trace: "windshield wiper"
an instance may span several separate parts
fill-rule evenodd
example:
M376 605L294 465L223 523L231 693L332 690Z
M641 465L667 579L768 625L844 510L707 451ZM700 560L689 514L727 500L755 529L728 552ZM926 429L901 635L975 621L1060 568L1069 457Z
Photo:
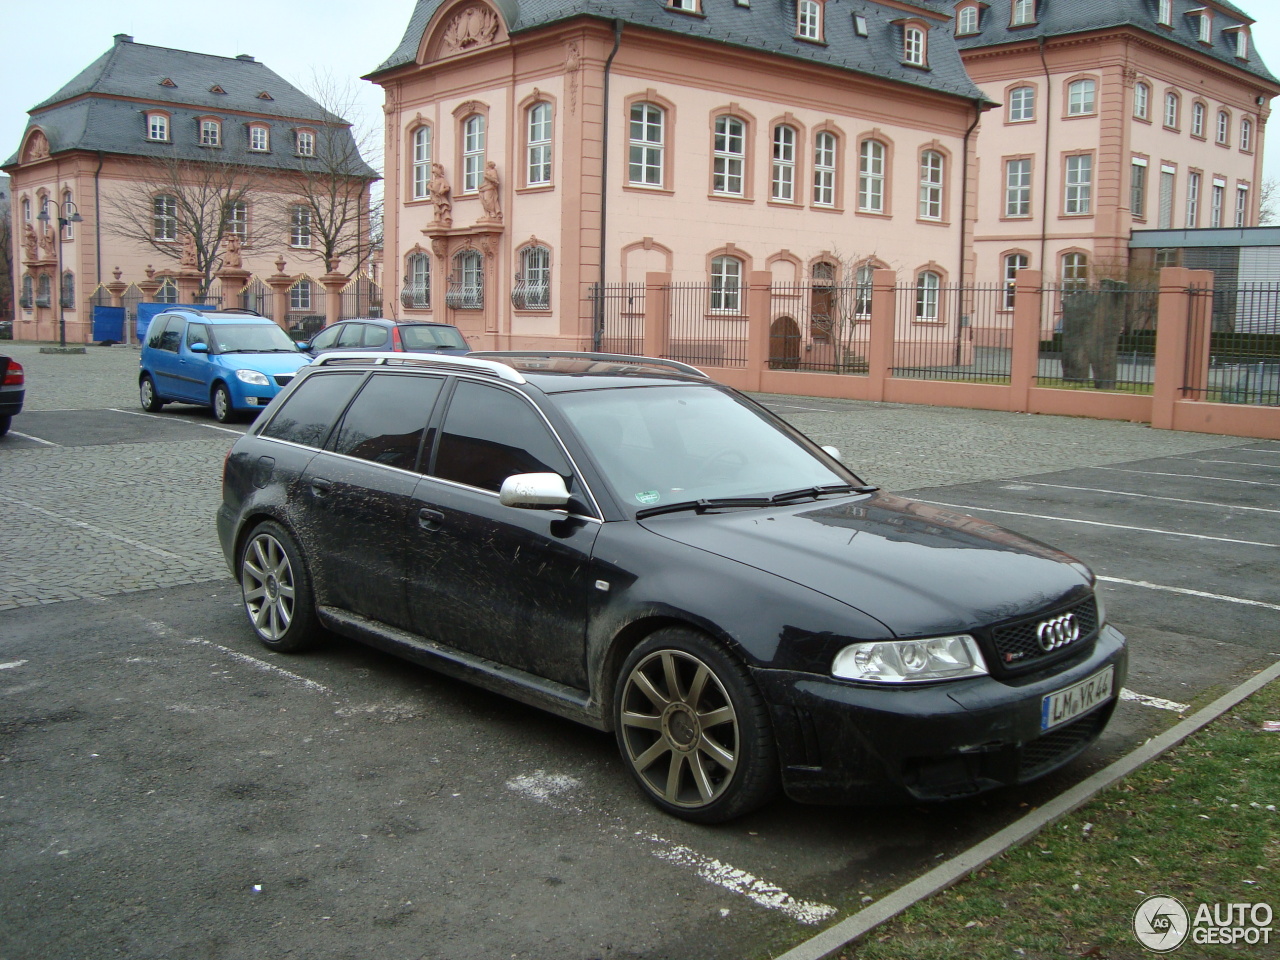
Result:
M878 487L865 485L861 486L855 486L844 483L836 483L809 487L778 493L769 498L772 503L779 504L807 498L815 498L825 495L847 493L868 493L876 491Z
M636 519L642 519L647 517L665 513L692 510L700 514L713 509L740 507L763 507L773 505L774 501L767 497L738 497L736 498L718 498L683 501L639 509L636 513Z

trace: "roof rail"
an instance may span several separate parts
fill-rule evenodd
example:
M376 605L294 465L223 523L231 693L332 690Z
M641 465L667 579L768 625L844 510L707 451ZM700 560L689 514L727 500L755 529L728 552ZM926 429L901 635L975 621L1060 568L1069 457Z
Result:
M585 359L604 362L640 365L670 367L678 372L708 380L713 379L702 370L691 365L675 360L637 355L626 355L592 352L520 350L516 351L474 351L470 356L474 358L487 357L500 357L542 359Z
M469 372L489 375L515 384L524 384L528 381L516 370L507 364L467 356L457 357L435 354L428 355L405 353L376 353L364 351L335 351L322 354L312 362L312 366L331 366L367 364L390 366L450 369L456 372Z

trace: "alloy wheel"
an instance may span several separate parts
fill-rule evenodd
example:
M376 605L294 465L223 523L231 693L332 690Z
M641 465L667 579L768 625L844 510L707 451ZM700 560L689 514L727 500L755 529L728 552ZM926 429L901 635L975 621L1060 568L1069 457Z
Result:
M293 569L283 545L271 534L263 532L256 535L244 552L241 568L241 582L246 609L255 629L266 641L277 641L283 639L294 617L296 594Z

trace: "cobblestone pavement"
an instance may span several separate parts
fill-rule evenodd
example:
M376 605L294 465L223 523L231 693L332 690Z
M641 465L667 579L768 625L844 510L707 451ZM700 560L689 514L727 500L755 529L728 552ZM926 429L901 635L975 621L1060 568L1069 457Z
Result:
M223 579L228 575L212 522L220 497L221 463L234 436L201 429L206 415L165 413L160 416L192 423L190 439L152 439L103 445L15 446L15 437L0 438L0 610ZM844 460L867 480L893 490L1026 476L1070 467L1122 462L1244 444L1241 438L1161 431L1135 424L983 411L764 395L761 399L819 442L839 446ZM138 410L136 387L138 354L135 348L90 346L86 355L42 355L35 344L2 342L0 349L23 363L27 380L26 411ZM23 433L23 415L18 416L12 430Z

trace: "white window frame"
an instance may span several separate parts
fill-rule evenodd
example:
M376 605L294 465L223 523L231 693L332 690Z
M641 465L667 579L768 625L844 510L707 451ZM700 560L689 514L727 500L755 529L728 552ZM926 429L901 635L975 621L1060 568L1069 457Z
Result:
M1011 20L1011 26L1021 26L1035 23L1035 0L1013 0Z
M1172 0L1159 0L1158 19L1158 23L1167 26L1172 26Z
M1012 123L1031 122L1035 120L1035 109L1036 91L1034 86L1026 85L1011 89L1008 111L1008 121Z
M711 264L710 310L714 313L741 314L741 304L743 264L738 258L723 254L712 259Z
M431 256L425 252L419 251L409 254L406 265L406 295L404 305L412 309L431 309Z
M201 119L200 124L200 137L199 142L201 146L212 147L221 147L222 123L214 119Z
M828 131L820 131L815 135L814 148L813 189L813 205L818 207L833 208L836 203L836 189L838 142L836 135Z
M311 209L304 204L295 204L290 209L289 240L290 247L304 249L310 248L312 244L311 221Z
M794 203L796 198L796 153L798 137L796 129L788 124L776 124L773 130L772 143L771 200L778 202Z
M551 104L547 101L539 101L529 107L526 113L526 186L543 186L550 185L552 181L552 159L553 113Z
M59 212L59 219L63 221L62 226L62 238L65 242L74 240L74 221L65 213L69 210L73 209L71 205L74 202L71 190L65 189L62 194L62 202Z
M960 9L957 14L957 22L956 33L961 36L974 34L979 32L980 21L978 8L974 6L967 6Z
M1242 184L1238 184L1236 190L1235 222L1234 225L1237 229L1247 227L1249 196L1250 188Z
M1134 117L1143 120L1150 120L1150 96L1151 88L1147 83L1140 81L1134 84Z
M728 114L715 117L713 140L713 161L712 192L719 195L739 197L744 196L746 152L746 124L741 118Z
M1003 310L1013 310L1015 306L1017 273L1029 268L1029 258L1027 254L1021 253L1013 253L1004 255L1003 264L1004 288L1003 293Z
M236 236L242 241L248 238L247 224L248 220L248 206L245 200L232 200L227 202L226 213L226 231Z
M1005 218L1026 218L1031 216L1032 188L1032 158L1015 158L1006 161L1005 176Z
M664 183L666 112L661 106L648 102L642 101L631 104L629 115L629 146L628 183L633 186L654 187L662 188Z
M482 254L475 250L465 250L458 253L455 258L455 267L458 305L467 309L482 309L484 300L484 259Z
M147 140L159 142L169 142L169 117L162 113L149 113L147 117Z
M311 281L307 279L299 279L289 289L289 307L291 311L308 311L312 310L313 294Z
M1215 143L1222 145L1228 145L1230 136L1230 116L1226 110L1219 110L1217 115Z
M1063 288L1077 288L1087 286L1089 279L1089 266L1087 254L1078 252L1063 253L1060 259L1060 283Z
M941 276L932 270L925 270L918 274L916 280L916 292L915 321L920 322L938 322L939 314L941 286Z
M267 126L260 124L254 124L249 127L249 150L252 152L269 152L270 148L270 132Z
M799 0L797 10L796 37L813 41L821 41L823 33L822 13L823 15L822 4L817 0Z
M1216 179L1212 182L1211 195L1210 220L1209 227L1214 228L1221 228L1223 224L1223 217L1225 205L1226 187L1226 180Z
M1197 39L1203 43L1212 43L1212 16L1206 13L1201 13L1198 18L1197 35Z
M546 246L534 245L524 248L521 252L521 268L518 283L523 295L517 307L528 310L550 310L551 270L551 252Z
M943 194L945 174L945 157L939 151L927 150L921 154L920 163L919 218L932 221L941 221L943 213Z
M1240 150L1244 152L1252 152L1252 120L1247 117L1241 119L1240 134Z
M152 197L152 217L153 239L162 242L177 242L177 199L171 195L165 194L160 194Z
M903 62L909 65L924 67L927 62L927 34L921 27L909 26L904 31L903 38Z
M1194 102L1193 106L1190 132L1193 137L1200 138L1204 137L1206 114L1206 108L1204 104L1200 102Z
M1092 154L1074 154L1067 157L1064 170L1065 174L1064 213L1068 215L1090 215L1092 206L1093 158Z
M1176 92L1170 91L1166 93L1164 109L1164 126L1168 128L1177 129L1179 125L1180 115L1180 106L1181 100L1179 96Z
M1148 186L1147 177L1148 163L1144 158L1131 158L1130 207L1131 215L1136 218L1145 219L1146 213Z
M861 212L883 214L884 210L886 171L885 161L887 150L885 144L870 137L859 144L859 188L858 208Z
M1189 171L1187 181L1187 193L1185 219L1186 229L1194 229L1198 227L1198 218L1200 194L1200 189L1202 174L1195 171Z
M414 130L412 136L413 157L412 162L413 183L412 194L414 199L424 199L430 197L430 184L433 149L433 134L431 125L421 125Z
M298 156L307 157L311 157L315 156L316 134L309 130L299 130L296 134L296 152Z
M1096 102L1097 88L1096 81L1091 78L1083 78L1071 82L1068 87L1068 108L1067 115L1071 117L1092 115L1096 113Z
M474 113L468 115L463 122L463 165L462 194L476 194L483 179L486 154L486 117L482 114Z

